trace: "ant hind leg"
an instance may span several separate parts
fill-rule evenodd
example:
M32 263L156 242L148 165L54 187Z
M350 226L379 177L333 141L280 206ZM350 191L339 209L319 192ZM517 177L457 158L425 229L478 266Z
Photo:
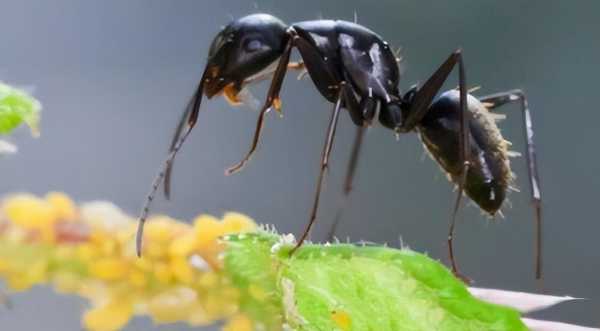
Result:
M520 90L517 89L493 94L479 98L482 103L485 103L488 109L493 109L511 103L518 102L522 113L522 120L526 145L526 158L532 205L534 209L535 217L535 275L538 280L542 278L542 265L543 261L542 256L542 203L539 174L538 170L534 140L533 122L525 94Z

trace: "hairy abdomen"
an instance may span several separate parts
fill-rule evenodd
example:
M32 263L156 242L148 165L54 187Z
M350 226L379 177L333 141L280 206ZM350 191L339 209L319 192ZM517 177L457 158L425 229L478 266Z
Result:
M465 192L481 209L493 216L500 209L506 197L507 191L512 180L512 174L508 157L507 143L502 136L495 122L498 116L489 112L481 102L469 94L468 99L468 109L471 115L469 120L470 148L468 155L470 166L466 179ZM427 150L435 161L436 160L452 182L458 183L462 169L462 163L460 159L459 132L460 125L459 118L460 105L458 91L453 90L445 93L434 101L429 112L419 126L419 134Z

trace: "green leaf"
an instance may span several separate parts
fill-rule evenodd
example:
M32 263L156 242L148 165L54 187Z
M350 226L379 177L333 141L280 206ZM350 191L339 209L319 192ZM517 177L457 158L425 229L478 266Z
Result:
M41 107L40 102L24 91L10 86L0 82L0 134L5 135L10 134L17 127L24 123L30 127L33 136L39 136L39 123Z
M247 289L257 286L269 293L268 298L257 298L248 291L244 293L246 304L241 307L256 320L263 321L269 316L278 316L293 330L391 331L410 330L526 330L519 313L513 309L484 302L473 297L462 282L458 280L440 263L426 256L407 249L401 250L376 246L360 246L347 244L319 245L305 245L290 257L291 244L280 243L282 237L272 234L264 233L230 236L227 240L229 246L225 258L225 270L231 274L235 285Z

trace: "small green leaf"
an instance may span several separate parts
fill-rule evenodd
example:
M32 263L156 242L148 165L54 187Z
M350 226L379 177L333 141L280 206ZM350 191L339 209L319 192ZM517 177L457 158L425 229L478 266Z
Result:
M30 127L33 136L39 136L39 123L41 107L40 102L24 91L10 86L0 82L0 134L5 135L10 134L17 127L24 123Z

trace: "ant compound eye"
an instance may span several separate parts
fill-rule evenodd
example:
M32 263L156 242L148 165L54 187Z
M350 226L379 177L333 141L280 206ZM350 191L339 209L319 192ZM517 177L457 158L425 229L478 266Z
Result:
M263 46L263 42L257 39L249 39L248 41L247 39L244 45L244 49L249 52L254 52L260 50Z

